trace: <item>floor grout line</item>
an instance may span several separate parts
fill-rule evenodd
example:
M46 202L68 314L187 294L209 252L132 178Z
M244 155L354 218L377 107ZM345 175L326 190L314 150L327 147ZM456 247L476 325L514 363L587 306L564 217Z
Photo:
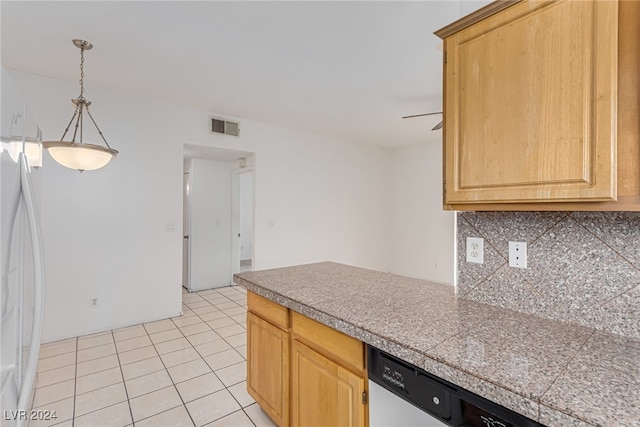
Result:
M119 354L115 340L115 334L111 330L112 338L114 341L114 345L116 349L116 357L118 361L118 367L119 367L123 385L125 392L127 405L129 409L129 416L130 414L132 425L134 422L133 414L130 402L129 394L124 377L124 373L122 367L123 366L120 360L120 354Z
M71 421L72 419L72 427L76 426L75 425L75 418L76 405L77 387L77 383L78 375L77 377L78 363L78 341L76 338L76 354L75 359L76 363L75 367L74 384L73 403L72 416Z

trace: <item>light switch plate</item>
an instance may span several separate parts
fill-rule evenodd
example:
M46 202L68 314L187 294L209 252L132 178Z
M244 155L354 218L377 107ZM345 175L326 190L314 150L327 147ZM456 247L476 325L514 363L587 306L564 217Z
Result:
M512 267L527 269L527 246L526 242L509 242L509 266Z
M467 237L466 246L466 261L472 263L483 264L484 244L484 238Z

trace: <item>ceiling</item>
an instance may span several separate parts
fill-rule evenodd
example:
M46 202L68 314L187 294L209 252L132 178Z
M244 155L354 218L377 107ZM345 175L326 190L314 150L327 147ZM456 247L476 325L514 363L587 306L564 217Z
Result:
M429 131L442 118L435 116L402 120L401 116L441 111L442 50L440 41L432 32L489 2L464 0L420 1L278 1L42 1L4 1L0 1L2 64L5 68L71 81L79 80L79 52L70 41L77 37L92 42L95 48L85 54L85 95L91 100L91 88L98 87L205 110L225 117L254 120L346 140L388 147L395 147L440 140L442 133Z

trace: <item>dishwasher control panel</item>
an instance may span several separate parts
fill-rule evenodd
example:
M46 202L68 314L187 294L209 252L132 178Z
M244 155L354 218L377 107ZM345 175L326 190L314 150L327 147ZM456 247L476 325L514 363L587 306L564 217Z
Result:
M514 412L505 407L426 372L422 369L371 346L367 346L368 370L369 379L395 395L403 399L446 425L456 427L545 427L541 424Z
M404 378L402 373L396 370L392 370L392 368L388 366L383 366L383 381L385 381L400 389L405 389Z
M373 381L417 407L439 419L447 421L451 419L451 399L449 391L445 385L439 383L414 367L377 350L373 352L369 346L368 357L369 380Z

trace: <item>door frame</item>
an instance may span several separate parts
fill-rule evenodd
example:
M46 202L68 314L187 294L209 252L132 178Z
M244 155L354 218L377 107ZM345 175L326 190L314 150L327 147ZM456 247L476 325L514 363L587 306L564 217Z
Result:
M183 287L190 291L191 287L191 270L190 237L190 228L191 216L190 199L191 177L190 166L188 170L183 170L183 206L182 247L182 287Z

